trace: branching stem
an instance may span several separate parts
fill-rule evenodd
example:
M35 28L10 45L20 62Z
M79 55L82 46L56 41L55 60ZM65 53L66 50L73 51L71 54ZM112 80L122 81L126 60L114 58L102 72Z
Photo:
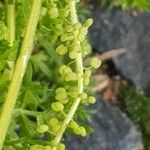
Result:
M73 118L74 115L80 103L81 98L80 100L79 96L74 102L71 107L69 112L66 117L62 125L61 126L61 127L54 140L57 144L58 143L60 142L65 131L68 125ZM83 92L83 65L82 56L82 52L79 52L75 60L76 64L77 71L78 77L79 78L78 81L78 86L79 94ZM70 4L70 8L71 20L72 24L78 23L78 17L76 11L76 5L75 0L71 0ZM56 150L56 147L54 147L53 150Z
M31 54L33 45L33 41L37 26L40 14L41 6L41 0L33 0L31 12L28 23L26 29L25 34L20 52L20 53L17 60L12 78L12 80L9 87L3 107L0 118L0 150L2 150L5 138L7 134L7 131L9 127L14 109L16 102L20 89L25 71Z

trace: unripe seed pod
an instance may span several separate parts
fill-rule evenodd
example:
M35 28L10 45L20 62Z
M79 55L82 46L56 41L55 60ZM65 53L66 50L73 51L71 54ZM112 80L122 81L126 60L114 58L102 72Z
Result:
M91 18L87 19L87 21L82 25L87 28L88 28L93 24L93 20L94 19Z
M65 145L61 143L58 143L57 148L57 150L65 150Z
M79 126L78 128L74 128L73 131L76 135L80 135L81 134L81 130Z
M70 10L64 9L63 9L61 13L61 16L66 18L67 17L68 17Z
M52 147L50 146L46 146L45 145L44 150L52 150Z
M68 98L67 97L67 93L65 91L64 93L60 93L56 94L55 99L59 101L59 100L64 99Z
M59 69L59 72L62 76L64 74L64 70L65 70L67 66L66 65L62 65Z
M82 94L81 92L80 98L81 96L81 100L83 100L87 99L88 96L87 95L84 91Z
M86 132L85 128L81 126L80 128L79 126L80 130L80 134L83 138L84 137L86 136Z
M68 41L71 41L75 38L73 37L75 36L71 35L69 36L68 37Z
M56 94L63 93L65 92L65 88L60 87L59 89L58 87L55 91Z
M69 92L70 94L73 98L77 98L79 94L78 95L78 90L73 90Z
M51 19L55 19L58 18L59 14L58 9L57 7L53 7L49 9L51 10L48 11L48 14Z
M71 121L69 125L69 127L73 129L78 128L78 124L74 121Z
M87 35L88 31L86 27L81 27L79 32L81 32L79 33L85 35L83 36Z
M49 125L52 126L56 126L54 125L58 124L58 119L56 118L51 118L49 121Z
M86 71L85 69L84 76L90 77L91 75L91 70L87 69Z
M69 58L71 59L75 59L77 57L78 53L79 52L74 51L70 51L72 52L69 52Z
M88 103L92 104L96 103L96 101L95 97L91 96L89 96L87 100Z
M62 65L59 69L59 73L62 75L66 75L67 73L72 72L71 68L65 65Z
M67 98L65 99L59 99L58 101L63 104L64 104L68 103L68 99Z
M74 30L77 30L81 28L82 27L81 23L77 23L73 24L73 26Z
M57 124L56 125L51 127L53 132L56 133L59 131L60 127L61 127L59 123Z
M54 111L58 112L63 110L64 108L63 104L62 104L59 102L54 102L54 104L53 102L51 106L53 110Z
M101 65L102 64L101 59L100 61L97 57L93 57L90 61L90 66L96 69L98 69Z
M81 33L79 33L78 38L79 41L82 42L85 40L86 35L85 35Z
M35 144L36 145L32 145L30 148L30 150L43 150L45 148L41 145Z
M60 45L56 48L56 52L60 55L63 55L67 53L68 49L67 47L66 47L62 44Z
M83 82L84 86L88 86L89 82L89 77L84 76L86 77L83 78Z
M71 72L67 74L66 73L65 80L66 81L74 81L78 80L78 78L76 74L77 73Z
M71 46L71 50L74 51L78 52L81 51L82 48L81 47L80 43L78 42L76 43Z
M46 132L50 129L49 128L47 125L43 124L41 126L40 124L37 128L37 132L41 134Z
M70 26L66 27L65 31L70 33L71 32L75 31L74 30L73 26L72 25L68 25Z
M61 41L63 42L68 41L68 35L67 34L63 34L60 38Z

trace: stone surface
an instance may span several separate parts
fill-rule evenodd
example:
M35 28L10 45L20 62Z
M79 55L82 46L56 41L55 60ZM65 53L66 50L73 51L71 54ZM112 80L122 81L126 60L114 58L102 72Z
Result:
M76 136L72 136L66 141L67 143L67 150L141 150L142 142L141 134L139 133L133 123L128 119L124 113L123 113L117 108L105 102L101 101L102 102L97 102L96 107L97 112L93 117L91 122L90 123L91 126L94 130L94 132L89 136L85 138L81 138Z
M136 86L136 87L141 89L148 95L150 95L150 14L146 13L139 13L135 16L128 12L123 12L119 9L116 9L112 11L104 10L100 10L99 6L95 5L93 10L92 8L90 16L94 19L94 23L90 30L90 34L89 35L93 48L97 51L101 52L101 53L107 50L113 49L116 48L120 48L122 47L126 49L126 54L117 58L113 60L118 70L128 79L132 81Z

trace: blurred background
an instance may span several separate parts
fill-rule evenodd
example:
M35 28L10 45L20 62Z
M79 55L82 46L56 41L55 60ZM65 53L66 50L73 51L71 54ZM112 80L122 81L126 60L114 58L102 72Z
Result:
M89 41L92 47L93 55L97 55L103 62L102 66L92 77L96 87L92 90L97 93L97 104L92 108L96 109L96 111L91 119L89 124L93 128L93 132L86 138L82 138L69 136L66 142L68 146L68 150L125 150L150 150L150 49L150 24L149 1L145 0L122 0L119 1L115 0L85 0L81 2L79 9L80 20L83 21L89 17L93 18L94 23L89 32Z

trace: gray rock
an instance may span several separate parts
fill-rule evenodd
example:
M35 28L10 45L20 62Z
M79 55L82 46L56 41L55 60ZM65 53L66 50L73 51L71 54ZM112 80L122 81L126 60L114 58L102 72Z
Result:
M125 114L123 113L117 108L105 102L101 101L102 102L97 102L96 107L97 112L93 117L92 122L90 122L91 127L94 129L94 132L87 137L85 138L81 138L76 136L72 136L66 141L67 145L67 150L140 150L142 145L142 138L140 132L139 133L133 123L129 120Z
M120 57L113 60L117 68L125 77L133 82L136 86L136 87L141 89L148 95L150 95L149 90L150 92L150 14L146 13L140 13L136 16L131 15L130 13L124 12L119 9L114 10L112 11L104 10L100 10L100 7L94 7L94 8L91 12L91 17L94 18L94 23L90 30L90 34L89 35L93 48L100 52L103 52L111 49L124 47L126 50L126 54Z

